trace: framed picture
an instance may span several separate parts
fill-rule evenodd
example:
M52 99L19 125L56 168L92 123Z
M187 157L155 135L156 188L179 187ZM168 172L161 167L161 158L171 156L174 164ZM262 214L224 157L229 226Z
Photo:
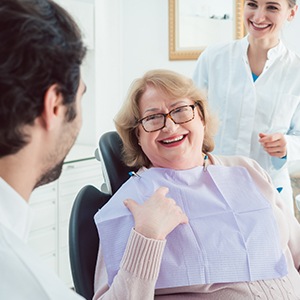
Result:
M216 43L228 41L244 37L243 14L243 0L169 0L169 60L196 60L204 49L209 45Z

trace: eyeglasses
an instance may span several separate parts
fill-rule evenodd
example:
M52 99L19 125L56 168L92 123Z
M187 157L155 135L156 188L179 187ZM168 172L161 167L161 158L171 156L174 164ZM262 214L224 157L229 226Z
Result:
M189 122L194 119L195 114L194 111L195 107L199 105L200 104L196 103L193 105L186 105L178 107L172 110L165 114L161 113L150 115L140 119L136 122L141 124L143 128L146 132L152 132L160 130L165 127L166 123L166 119L167 117L171 119L175 124L181 124Z

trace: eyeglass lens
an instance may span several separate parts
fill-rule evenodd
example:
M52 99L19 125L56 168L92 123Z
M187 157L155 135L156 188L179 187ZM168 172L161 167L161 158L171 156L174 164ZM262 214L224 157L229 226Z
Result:
M154 131L160 130L161 129L165 126L166 118L168 117L176 124L180 124L185 123L191 121L194 117L194 105L189 105L185 106L182 106L170 111L168 114L159 114L151 115L142 119L142 124L144 129L149 132Z

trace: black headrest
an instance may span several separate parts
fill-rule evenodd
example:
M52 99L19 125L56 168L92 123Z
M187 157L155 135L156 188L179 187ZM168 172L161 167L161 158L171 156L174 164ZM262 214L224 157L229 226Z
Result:
M106 169L102 171L104 171L106 180L110 181L105 183L108 185L108 192L114 194L118 189L129 177L129 171L136 171L131 167L129 167L124 164L122 160L123 143L120 137L116 131L110 131L112 132L107 132L102 135L99 141L99 147L101 156L102 166Z

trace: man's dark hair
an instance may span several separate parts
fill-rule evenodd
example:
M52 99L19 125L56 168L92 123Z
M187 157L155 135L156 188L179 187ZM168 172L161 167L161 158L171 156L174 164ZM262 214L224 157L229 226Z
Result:
M32 125L35 119L42 113L44 106L44 96L48 88L56 83L58 87L57 93L62 93L64 103L67 107L66 119L70 121L76 117L75 100L80 80L80 67L86 52L86 48L83 44L80 30L70 15L62 8L51 0L0 0L0 7L0 157L16 153L30 141L23 129L24 125Z

